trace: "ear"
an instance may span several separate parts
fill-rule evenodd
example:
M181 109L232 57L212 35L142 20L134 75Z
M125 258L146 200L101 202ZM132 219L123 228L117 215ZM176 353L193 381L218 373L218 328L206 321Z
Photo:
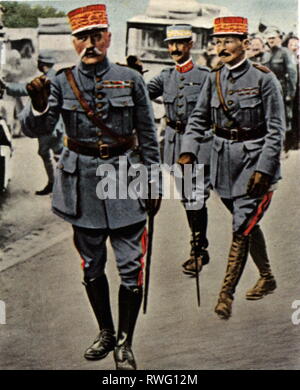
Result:
M242 43L243 44L243 48L246 50L248 50L250 47L250 40L248 39L244 39Z
M111 32L108 32L107 35L107 48L110 47L111 41L111 36L112 36Z
M194 41L191 40L189 43L189 49L192 49L194 45Z

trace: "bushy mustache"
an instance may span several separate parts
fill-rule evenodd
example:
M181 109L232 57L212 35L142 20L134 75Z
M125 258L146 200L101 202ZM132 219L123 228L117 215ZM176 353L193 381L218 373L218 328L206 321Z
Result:
M171 53L172 57L174 55L180 55L183 53L181 51L177 50L173 51Z
M80 58L83 58L84 56L92 54L97 55L102 55L102 52L96 48L85 48L80 54Z
M217 55L222 56L230 56L230 54L223 50Z

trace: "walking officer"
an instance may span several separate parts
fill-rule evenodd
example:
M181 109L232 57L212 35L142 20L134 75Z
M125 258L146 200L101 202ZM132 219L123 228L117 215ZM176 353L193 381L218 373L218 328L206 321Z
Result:
M141 161L149 172L152 164L159 164L159 152L153 113L145 84L140 74L134 70L111 63L107 57L107 51L110 45L111 34L108 30L108 18L105 5L98 4L78 8L68 13L75 49L81 59L77 66L59 71L50 85L43 77L35 79L27 86L32 102L32 107L27 108L23 121L24 130L30 137L42 131L51 134L61 112L66 128L65 146L59 161L54 185L52 206L54 213L73 225L74 242L82 260L84 283L89 300L99 325L100 333L94 342L86 351L84 355L86 359L95 360L105 358L113 350L117 369L136 370L136 363L132 350L133 334L142 299L143 284L142 265L145 252L146 236L145 226L146 218L145 202L139 198L120 196L106 198L100 195L104 190L99 179L104 176L106 167L112 167L116 173L116 195L124 184L121 171L125 161L129 168L133 163ZM121 281L119 292L119 325L116 339L113 319L110 305L109 286L105 271L105 265L107 257L106 241L109 236L113 248ZM151 199L146 202L151 213L155 214L160 204L158 199ZM126 182L131 183L128 173L125 169ZM135 151L137 141L139 151Z
M180 164L189 163L196 158L199 143L208 129L213 125L214 133L211 161L211 184L233 216L233 235L225 277L215 311L220 318L228 319L231 315L235 289L242 274L249 251L258 269L260 276L255 286L247 292L246 298L252 300L260 299L275 290L276 284L270 266L263 233L258 223L269 205L277 182L280 178L280 155L284 138L285 124L284 106L280 84L274 74L260 64L253 63L246 58L246 53L249 43L247 35L248 29L247 19L242 17L220 17L215 19L213 37L218 55L223 64L213 70L200 94L196 107L189 120L182 144Z
M47 195L52 192L54 180L54 167L51 154L51 150L55 161L58 161L59 156L63 148L63 138L64 128L61 118L56 125L55 131L49 135L38 135L38 153L43 161L48 180L48 182L43 189L35 192L36 195ZM47 50L42 50L38 57L38 70L41 72L50 80L55 76L56 72L53 68L56 61L52 55ZM28 92L25 83L8 82L4 84L4 86L8 95L16 97L24 96L28 96Z
M167 27L165 42L167 42L169 53L176 66L164 68L159 75L151 79L147 86L151 99L155 99L162 95L167 118L166 123L164 146L164 163L171 166L177 162L183 137L188 119L192 112L196 104L200 92L209 76L209 69L195 64L190 53L193 46L192 33L192 25L176 25ZM208 242L206 235L207 231L207 219L208 221L207 208L205 203L209 195L209 167L210 151L213 137L212 132L207 130L197 156L197 164L204 164L204 204L199 205L199 207L189 207L188 199L183 197L182 202L185 208L188 221L191 230L194 229L194 233L192 236L190 258L183 263L183 272L192 275L196 275L196 264L193 256L196 255L198 264L198 271L209 262L209 255L207 250Z

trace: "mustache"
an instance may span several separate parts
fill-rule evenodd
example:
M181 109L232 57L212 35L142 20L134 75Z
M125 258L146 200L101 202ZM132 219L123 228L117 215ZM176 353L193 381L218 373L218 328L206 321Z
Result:
M96 48L85 48L80 54L80 58L82 58L87 55L91 55L92 54L96 56L98 55L102 55L102 52Z
M181 51L177 50L173 51L172 50L171 55L180 55L183 53Z
M217 55L222 56L229 56L231 55L224 50L223 50Z

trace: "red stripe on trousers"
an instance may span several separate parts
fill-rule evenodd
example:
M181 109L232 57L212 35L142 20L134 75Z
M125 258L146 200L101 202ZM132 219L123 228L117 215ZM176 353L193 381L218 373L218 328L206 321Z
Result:
M249 235L254 227L259 221L262 217L270 202L273 194L273 192L267 192L269 193L265 194L262 200L259 204L257 208L257 212L255 214L250 220L248 225L246 229L243 233L244 237L245 236Z
M142 254L141 258L140 259L141 267L138 276L138 286L143 286L143 278L144 278L143 274L145 262L144 261L144 257L147 251L148 242L148 238L147 229L145 228L141 238Z

